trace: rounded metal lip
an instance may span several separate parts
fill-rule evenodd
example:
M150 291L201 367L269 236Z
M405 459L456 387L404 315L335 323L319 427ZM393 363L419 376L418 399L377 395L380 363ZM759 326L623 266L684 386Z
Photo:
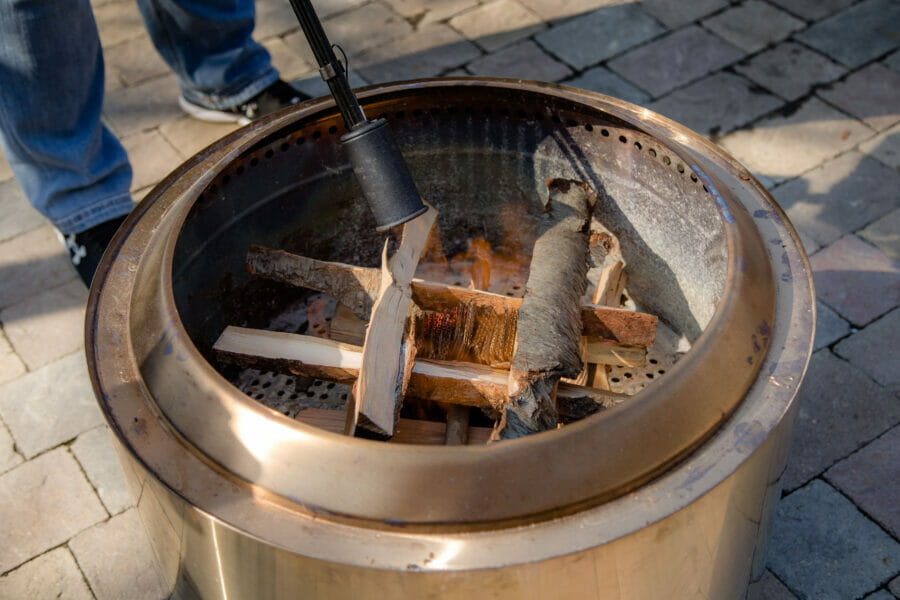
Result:
M155 398L158 408L192 446L236 476L306 507L359 518L435 524L513 519L606 500L644 483L703 442L737 405L743 392L725 399L724 405L706 406L706 427L693 432L693 437L669 445L656 465L622 451L630 444L615 449L616 455L598 467L590 449L599 433L631 430L639 437L672 435L664 421L656 432L646 430L648 414L661 413L663 418L684 419L673 407L668 387L652 386L625 405L563 429L483 448L458 448L397 446L339 436L291 420L266 408L236 390L205 361L182 327L172 294L172 263L177 236L197 194L219 169L243 150L240 139L252 131L257 138L333 107L326 101L317 101L235 133L188 163L149 195L145 209L171 191L169 186L184 187L179 179L194 167L203 173L164 208L167 214L159 274L163 292L158 297L169 334L183 359L172 365L176 375L178 365L190 365L192 384L198 392L222 407L229 422L249 424L245 430L231 428L232 438L215 440L223 431L204 431L202 422L181 419L185 414L179 404ZM734 329L756 325L734 323L747 284L757 283L738 268L738 258L760 261L759 249L742 237L732 221L726 228L729 250L726 291L713 318L691 351L668 373L666 380L687 387L703 362L716 359L713 335L735 335ZM475 85L542 93L608 105L616 117L641 123L652 116L645 110L600 96L570 91L558 86L494 80L455 79L406 83L361 91L361 98L401 96L406 92L444 86ZM98 372L100 367L90 325L98 310L114 258L125 239L142 226L137 221L143 210L130 219L113 252L105 257L89 302L88 339L90 370L100 398L111 385ZM251 473L229 446L237 442L252 450L263 439L270 457L289 472ZM696 135L659 117L651 119L654 125L703 148ZM720 206L724 221L744 218L725 187ZM581 458L579 468L567 469L562 477L554 476L554 455ZM390 488L404 489L415 483L420 506L411 510ZM328 476L308 476L317 470L309 454L336 466ZM485 471L508 488L484 493ZM756 374L752 373L731 383L740 390ZM733 170L735 163L713 146L713 152ZM767 261L755 277L771 280ZM154 223L147 242L161 243ZM142 371L135 361L127 366L139 380ZM353 472L357 477L336 487L334 478L348 477ZM603 466L617 467L619 478L609 477ZM677 154L670 141L649 133ZM703 173L715 194L714 175ZM535 494L534 477L546 478ZM760 309L773 321L762 297ZM617 436L634 446L634 436ZM504 496L515 501L496 502Z

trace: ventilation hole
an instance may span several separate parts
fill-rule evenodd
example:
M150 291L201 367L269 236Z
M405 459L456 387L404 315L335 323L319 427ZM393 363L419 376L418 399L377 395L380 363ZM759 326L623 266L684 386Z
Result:
M257 158L256 157L252 157L250 161L250 166L253 167L257 166L259 162Z
M648 373L646 374L647 378L651 379L655 376L652 373Z
M512 286L512 289L515 290L520 290L521 288L522 287L515 285L517 286Z
M279 397L282 397L284 394L285 393L284 390L279 390L276 395Z
M506 295L511 297L515 295L511 292L507 292Z
M288 143L282 143L280 146L281 153L282 152L286 152L289 150L290 146Z
M295 400L298 398L298 394L296 393L292 393L289 397L290 400Z
M657 153L655 149L651 148L648 151L648 152L652 157L656 157L657 155Z
M241 175L243 174L245 170L243 166L244 165L241 165L237 167L236 172L237 175Z
M258 393L257 395L256 393L255 399L260 400L261 400L264 398L264 394L262 393Z
M671 159L667 156L663 156L663 163L667 165L671 165Z
M405 116L405 111L397 111L394 116L398 119L403 119Z
M264 154L265 158L270 159L274 154L274 152L270 149L268 149Z
M593 131L593 126L590 124L585 124L584 126L585 130L589 131L589 132Z
M259 379L255 379L251 382L251 386L255 386L259 385L260 381Z
M306 396L310 398L314 397L315 393L311 390L306 392Z
M601 135L605 137L608 137L610 134L608 130L606 129L602 129L601 131Z
M322 135L320 131L317 130L313 132L312 137L313 139L318 140L321 136Z
M328 394L327 393L323 393L318 397L323 400L324 400L328 398Z
M328 130L329 134L333 134L337 133L338 129L337 126L330 126Z
M661 369L659 371L658 369L658 374L661 375L665 374L665 370Z
M691 173L690 178L694 183L698 182L698 179L696 175Z
M329 382L326 387L328 388L326 389L332 389L335 387L335 383L331 382Z
M703 188L704 192L709 193L709 190L708 189L704 184Z
M658 362L658 360L653 358L650 358L649 361L652 364L657 364Z
M264 389L266 389L270 387L271 386L271 382L264 382L261 387Z
M611 378L610 381L614 383L618 383L620 380L619 378L615 377Z
M678 172L683 174L685 172L685 168L683 164L679 163L676 168Z
M621 143L627 143L627 139L624 135L620 135L619 138L618 138Z
M341 399L343 400L347 400L348 395L346 394L348 393L345 393L341 394Z
M298 137L295 143L298 146L302 145L305 141L305 138L301 136L302 137Z
M285 385L292 385L294 382L294 380L290 378L285 381Z
M323 382L319 380L315 380L313 384L314 386L318 386L322 385Z
M634 146L639 150L643 149L642 148L642 144L641 143L636 141L635 143L634 141Z
M570 119L566 121L567 126L571 127L575 127L577 126L577 122L571 119Z
M224 175L222 179L222 183L223 185L227 185L230 182L231 178L228 174Z
M419 118L417 117L421 117L423 114L422 110L419 109L415 109L413 112L413 116Z
M632 376L633 375L629 372L625 372L624 375L627 378L631 378Z

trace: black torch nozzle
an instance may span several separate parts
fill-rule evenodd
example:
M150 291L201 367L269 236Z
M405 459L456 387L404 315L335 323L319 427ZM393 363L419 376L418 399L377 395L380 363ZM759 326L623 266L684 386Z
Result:
M320 75L327 84L349 132L340 138L365 196L374 214L378 231L383 231L406 222L425 212L427 208L422 201L408 168L396 144L384 119L368 120L351 89L344 67L337 59L333 49L309 0L289 0L320 67Z

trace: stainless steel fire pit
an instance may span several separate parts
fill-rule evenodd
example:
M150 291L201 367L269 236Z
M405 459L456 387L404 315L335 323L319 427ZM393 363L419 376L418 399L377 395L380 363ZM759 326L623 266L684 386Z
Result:
M342 123L330 99L316 101L242 129L189 160L155 189L131 215L104 258L91 292L86 331L89 366L98 399L115 435L119 456L162 571L178 597L225 598L582 598L587 599L742 598L749 583L762 574L769 523L779 496L796 395L811 350L814 306L808 263L785 215L747 171L709 141L649 111L608 97L554 85L516 81L461 78L417 81L361 91L367 114L387 116L424 197L438 209L444 251L454 255L475 235L494 240L511 219L526 229L538 215L545 178L562 177L588 182L599 194L595 214L618 238L630 267L628 292L642 308L659 316L665 336L651 351L655 370L613 372L632 395L628 401L556 430L485 446L430 446L387 443L342 436L299 422L294 411L262 400L274 381L289 398L300 390L290 374L266 373L251 377L217 361L211 346L228 324L267 328L291 311L302 291L250 277L244 265L250 244L262 244L325 260L377 267L381 243L339 145ZM307 392L329 396L328 381L305 382Z

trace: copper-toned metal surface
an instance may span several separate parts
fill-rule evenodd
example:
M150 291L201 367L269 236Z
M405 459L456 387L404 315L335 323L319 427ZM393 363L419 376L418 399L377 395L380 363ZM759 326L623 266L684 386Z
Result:
M649 111L611 98L554 85L500 80L448 79L404 83L360 92L367 113L387 115L425 199L438 208L443 232L500 230L504 218L526 223L534 215L545 177L579 177L600 191L599 214L619 239L629 267L629 293L691 346L690 351L626 403L560 429L488 446L405 446L338 436L292 420L244 395L209 362L208 349L229 320L252 320L278 292L250 301L260 291L241 268L249 243L266 243L325 259L362 264L378 255L379 242L339 147L340 120L329 100L313 101L240 130L192 158L149 194L128 220L101 264L88 304L87 345L91 375L164 572L184 597L274 597L359 598L390 585L392 597L739 598L751 577L761 575L767 524L779 494L795 395L809 356L814 318L809 266L786 216L745 169L705 139ZM509 192L500 197L486 193L487 183Z

